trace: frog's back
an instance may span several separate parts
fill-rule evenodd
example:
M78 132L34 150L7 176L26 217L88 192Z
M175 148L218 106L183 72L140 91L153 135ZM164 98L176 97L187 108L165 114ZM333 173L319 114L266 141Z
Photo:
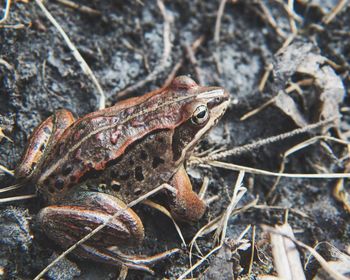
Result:
M184 116L180 114L182 103L170 103L166 96L152 94L142 102L124 104L106 109L87 115L80 119L69 128L49 151L49 155L41 163L41 170L36 179L39 191L51 201L61 199L71 188L89 180L90 181L98 177L100 181L112 181L108 177L119 177L111 174L112 166L114 171L123 174L126 169L133 174L128 180L127 185L138 190L142 177L147 178L151 172L150 168L140 171L143 162L137 160L135 153L141 153L143 145L149 147L155 136L161 134L166 148L156 141L156 147L151 147L147 150L147 159L152 160L156 157L156 153L166 154L171 158L171 137L170 133L182 120ZM133 161L140 162L133 168L129 163ZM170 167L168 174L173 173ZM165 162L165 158L158 162ZM159 173L160 169L154 171Z

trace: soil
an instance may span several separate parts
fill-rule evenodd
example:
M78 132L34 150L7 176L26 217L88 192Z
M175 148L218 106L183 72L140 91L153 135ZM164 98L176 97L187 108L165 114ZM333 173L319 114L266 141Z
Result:
M220 160L245 166L278 172L285 152L295 145L315 135L328 135L349 140L349 88L350 37L348 26L350 19L350 5L346 4L328 25L322 21L339 1L295 1L294 10L300 21L296 21L298 32L289 47L280 49L291 33L288 14L279 1L227 1L222 15L219 40L214 40L216 22L220 1L164 1L170 32L171 47L169 56L163 62L165 21L159 6L160 1L79 1L79 5L86 5L98 13L70 7L60 1L49 1L44 4L68 35L96 76L106 94L107 107L126 97L137 96L164 85L178 62L183 61L175 75L188 75L206 85L219 85L231 92L231 104L225 116L200 145L198 151L221 148L229 149L292 130L320 120L326 116L342 115L342 119L332 127L328 126ZM12 1L8 17L0 27L0 128L13 142L2 137L0 148L0 163L10 169L15 169L31 133L38 124L59 108L65 108L80 116L99 109L99 94L91 79L85 74L65 42L34 1ZM274 225L284 223L288 209L288 222L294 230L295 238L311 246L325 240L343 252L349 252L349 214L342 203L331 194L337 180L282 178L272 196L268 196L276 177L246 173L243 184L248 190L236 207L241 207L258 198L258 205L280 206L278 209L252 208L230 217L226 237L231 243L238 238L247 225L256 225L254 262L250 276L276 274L266 233L261 229L260 224ZM32 279L63 251L42 233L34 217L43 205L40 198L1 204L0 215L0 279ZM285 173L324 173L349 172L349 158L346 146L328 141L322 143L318 142L289 156L285 163ZM194 225L179 224L187 243L201 227L227 209L238 172L212 167L197 166L187 167L194 187L198 191L205 176L209 178L208 197L218 195L219 199L211 204L204 218ZM162 214L145 206L137 206L135 210L143 220L146 231L146 242L132 252L151 255L182 245L171 221ZM117 279L120 269L68 256L46 274L45 279ZM231 246L218 254L233 265L220 267L214 253L192 276L214 279L229 275L243 278L247 277L252 248L235 251ZM138 271L129 271L127 279L157 279L178 277L190 267L187 248L182 247L183 252L156 265L154 276ZM315 86L301 86L301 94L293 93L288 97L282 94L290 84L311 77L319 83ZM213 235L209 233L198 241L199 248L205 254L215 246ZM239 120L244 115L277 95L278 101L244 121ZM311 279L321 270L318 262L311 258L305 270L307 279ZM301 73L297 68L305 59L315 59L316 63L312 74ZM146 78L155 69L155 76L143 85L121 97L118 93ZM269 63L274 67L262 92L257 89ZM34 193L34 186L27 185L24 189L2 195L2 197ZM0 174L0 187L6 187L16 182L10 175ZM200 37L203 43L194 51L195 61L189 57L188 49ZM327 260L331 260L330 250L325 247L320 252ZM309 253L300 249L302 264L306 263ZM244 237L252 241L252 230ZM325 68L326 58L334 63ZM349 187L349 181L344 181L345 187ZM199 260L194 255L193 263Z

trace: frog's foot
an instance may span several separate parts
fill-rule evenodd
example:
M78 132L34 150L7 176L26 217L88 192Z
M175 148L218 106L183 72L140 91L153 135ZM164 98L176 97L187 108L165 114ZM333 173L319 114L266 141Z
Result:
M121 263L131 268L152 272L147 265L166 257L175 252L173 251L168 251L153 257L133 257L125 255L119 252L114 252L109 249L111 247L125 248L133 246L140 243L144 237L144 229L141 220L134 211L130 209L126 209L126 204L117 198L107 194L94 192L82 192L76 194L68 200L64 201L61 205L55 205L44 208L39 214L38 218L45 233L53 240L64 248L72 245L88 234L94 229L100 225L108 221L114 214L119 213L116 217L109 222L103 229L94 235L74 251L76 255L97 261L119 266Z
M123 253L116 248L111 247L107 249L101 250L97 250L90 246L83 244L80 248L76 249L79 251L79 255L83 257L97 261L106 263L114 265L118 264L118 265L122 264L127 267L131 269L140 270L145 271L151 274L154 274L154 272L150 267L162 260L166 259L180 251L180 249L176 249L168 250L164 252L151 256L146 256L128 255Z

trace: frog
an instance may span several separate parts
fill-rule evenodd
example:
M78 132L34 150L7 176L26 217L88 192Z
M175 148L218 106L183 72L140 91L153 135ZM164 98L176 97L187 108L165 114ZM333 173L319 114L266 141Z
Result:
M39 125L32 134L20 162L15 171L15 175L18 180L34 184L38 195L44 200L45 206L37 215L38 224L49 238L63 248L69 247L118 212L119 214L100 231L73 251L79 257L113 265L124 265L129 268L151 272L150 266L178 250L172 250L153 256L126 255L123 251L141 244L145 236L143 223L134 210L125 206L129 203L153 190L163 183L169 184L174 190L165 190L168 210L176 221L192 223L202 218L207 207L205 202L193 189L185 165L197 145L224 114L229 104L230 95L223 87L201 86L188 76L178 76L167 86L139 96L120 101L113 106L90 113L76 120L71 112L65 109L58 110Z

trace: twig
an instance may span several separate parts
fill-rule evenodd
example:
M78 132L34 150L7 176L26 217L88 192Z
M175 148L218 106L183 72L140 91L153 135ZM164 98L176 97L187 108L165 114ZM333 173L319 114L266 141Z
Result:
M225 212L215 233L215 235L218 239L219 235L221 237L220 239L222 243L226 235L227 225L232 212L237 205L238 203L246 192L248 190L244 187L242 187L242 184L245 173L244 171L240 171L234 187L233 194L230 203L225 211Z
M258 3L267 21L270 25L276 31L277 35L284 39L286 39L287 36L284 31L279 28L278 25L268 9L265 4L264 1L259 1Z
M0 189L0 193L8 192L14 190L18 189L24 186L24 184L22 183L18 183L20 184L17 184L3 188Z
M5 66L9 71L13 71L14 69L14 67L9 63L5 60L1 58L0 59L0 64Z
M300 134L305 133L331 123L337 119L336 117L325 120L300 128L284 133L274 136L259 140L255 142L238 147L229 150L214 154L201 158L196 158L202 163L204 163L211 160L215 160L223 158L230 156L239 155L261 147L266 145L292 137Z
M339 0L339 1L335 7L331 10L331 12L324 16L323 20L323 23L328 24L333 20L340 11L344 8L348 1L349 0Z
M99 109L101 109L105 108L105 102L106 100L104 92L97 79L92 71L75 46L72 42L68 36L59 24L43 4L41 0L35 0L36 4L38 5L45 15L53 25L54 25L65 41L68 47L72 52L73 55L77 61L79 65L85 74L90 77L90 78L95 85L100 97L99 104Z
M11 170L2 165L0 165L0 171L1 171L12 176L14 176L14 170Z
M67 0L55 0L58 2L70 8L75 9L83 13L90 15L96 16L100 16L101 14L101 12L97 10L96 10L84 5L75 3L71 1Z
M30 195L15 196L13 197L1 198L0 201L1 204L4 203L16 201L20 200L24 200L34 198L36 197L36 194L32 194Z
M263 110L272 104L274 104L276 102L277 96L273 97L258 107L246 113L242 116L241 115L240 121L243 121L255 115Z
M270 74L273 69L273 64L271 63L269 63L266 68L263 76L259 84L258 89L261 92L263 92L264 88L269 76L270 76Z
M153 208L159 211L165 215L169 218L170 218L173 223L178 234L185 248L187 245L184 238L180 228L177 224L176 222L169 211L163 206L152 201L147 199L146 199L141 203L143 204Z
M279 171L279 173L283 173L284 172L286 159L292 154L313 144L321 140L328 140L333 141L340 144L347 145L347 147L350 143L347 142L336 138L322 135L318 136L316 136L311 138L296 145L289 149L284 153L283 157ZM279 177L278 177L266 196L266 198L270 198L271 196L275 191L279 183L281 178Z
M204 85L204 81L203 77L202 72L199 66L192 47L190 45L186 44L185 45L185 49L188 56L188 58L192 65L193 65L197 80L200 85Z
M224 240L222 240L222 241L218 246L214 248L208 253L200 260L181 275L177 278L177 280L181 280L185 278L187 275L191 273L204 262L214 253L220 249L223 245L224 244ZM238 241L240 241L248 231L250 229L250 225L248 225L243 232L242 232L237 240Z
M161 190L165 188L171 190L169 191L175 192L174 188L167 184L163 184L158 187L142 196L134 200L129 203L123 208L119 210L113 215L109 217L106 221L97 227L88 234L66 250L61 254L44 269L34 278L34 280L38 280L57 263L80 245L89 239L101 230L109 223L113 220L121 213L134 206L139 203L146 198L155 194Z
M254 258L255 252L255 241L256 227L254 224L252 227L252 232L251 249L251 257L249 263L249 267L247 275L248 275L248 279L250 279L250 275L252 270Z
M0 25L0 28L5 28L18 30L21 29L26 28L26 25L22 24L23 23L19 23L17 24L4 24Z
M167 78L163 85L163 87L167 87L172 81L175 77L180 68L183 66L185 59L183 58L181 58L175 65L170 73ZM194 53L195 55L195 53L204 40L204 36L201 36L193 42L191 46L193 54Z
M297 178L321 179L327 179L346 178L350 178L350 173L329 173L319 174L313 173L309 174L303 173L305 174L299 173L285 173L273 172L265 170L252 168L225 162L215 161L208 161L207 164L208 164L215 167L222 168L229 170L238 171L244 171L248 173L255 174L270 176L278 177Z
M4 23L7 19L9 12L11 4L11 0L6 0L5 8L3 16L0 20L0 24Z
M166 65L171 52L172 46L170 38L170 32L171 34L170 26L172 19L167 13L164 4L162 0L157 0L157 3L162 15L164 20L163 37L163 52L161 60L150 74L144 79L132 85L117 93L117 98L121 98L126 96L132 92L143 86L150 81L154 80L160 72L162 72Z
M289 21L290 26L292 34L296 35L298 32L294 17L292 16L290 16L294 14L294 0L288 0L288 5L286 9L287 13L288 13ZM290 14L289 11L292 11Z
M218 44L220 40L220 35L221 23L222 17L227 0L221 0L220 3L217 13L216 21L215 24L214 39L215 43L217 43Z

